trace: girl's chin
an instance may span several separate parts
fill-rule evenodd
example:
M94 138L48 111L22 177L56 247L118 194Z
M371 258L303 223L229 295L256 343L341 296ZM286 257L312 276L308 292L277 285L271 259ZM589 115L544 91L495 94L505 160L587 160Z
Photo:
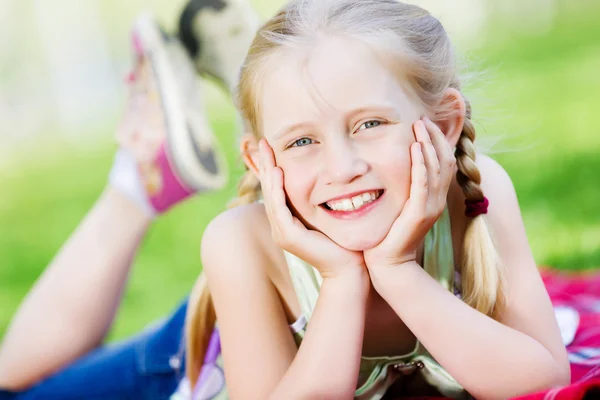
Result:
M334 235L328 236L340 246L346 249L353 251L364 251L369 250L375 247L381 243L385 237L385 234L363 234L359 236L357 235L352 236L342 235Z
M397 215L389 220L389 224L383 224L381 218L371 219L372 218L353 221L337 221L333 224L329 221L326 223L321 224L322 229L318 229L320 224L308 225L312 229L319 231L343 248L353 251L364 251L369 250L377 246L386 238L393 223Z

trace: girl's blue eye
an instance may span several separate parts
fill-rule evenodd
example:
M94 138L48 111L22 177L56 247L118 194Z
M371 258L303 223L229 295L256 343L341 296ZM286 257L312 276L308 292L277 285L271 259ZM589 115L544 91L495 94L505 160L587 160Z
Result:
M368 121L364 123L360 126L358 130L368 129L376 127L380 125L381 125L381 123L380 121L372 120L373 121Z
M313 140L309 138L300 138L292 143L292 147L302 147L313 143Z

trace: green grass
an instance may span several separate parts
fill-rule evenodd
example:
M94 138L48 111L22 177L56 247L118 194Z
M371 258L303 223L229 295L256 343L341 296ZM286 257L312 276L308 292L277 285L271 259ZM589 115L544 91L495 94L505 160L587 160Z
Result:
M473 103L474 115L482 137L501 137L495 156L514 179L530 241L538 263L570 270L579 270L600 267L600 213L597 208L600 197L600 160L597 156L600 140L596 113L600 106L597 94L600 90L600 47L592 38L600 36L600 26L592 16L579 16L562 22L544 37L495 40L475 55L492 70L475 86L479 95ZM109 138L93 147L75 148L50 136L12 159L9 167L0 171L0 227L0 337L6 328L12 314L32 284L93 203L104 186L114 150ZM167 313L190 289L201 268L199 261L199 242L204 228L210 219L224 208L227 200L233 196L236 178L240 173L234 136L233 109L212 86L209 90L211 120L225 148L232 170L232 178L227 188L222 191L195 198L157 220L143 244L111 337L120 338L139 330L150 321ZM107 126L94 129L109 132L115 121L108 121Z

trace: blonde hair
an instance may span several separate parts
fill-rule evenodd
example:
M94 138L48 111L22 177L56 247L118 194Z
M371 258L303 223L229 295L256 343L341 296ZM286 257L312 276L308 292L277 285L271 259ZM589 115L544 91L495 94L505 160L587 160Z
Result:
M280 50L311 46L323 36L338 35L362 41L397 66L408 83L407 87L421 102L433 119L440 119L456 112L442 102L447 88L462 89L456 70L453 47L442 24L422 8L392 0L293 0L258 30L241 70L239 83L235 95L237 106L249 131L258 139L262 136L259 122L260 110L257 100L269 58ZM505 301L503 271L485 217L477 216L469 221L465 235L461 266L462 278L462 294L465 302L482 313L495 317ZM202 278L190 297L187 324L187 374L192 384L196 381L215 319L210 296ZM458 169L457 180L467 200L474 201L483 199L480 174L476 164L475 130L471 120L471 107L466 99L467 110L463 129L455 151ZM239 184L239 195L233 206L254 202L260 195L260 183L248 170Z

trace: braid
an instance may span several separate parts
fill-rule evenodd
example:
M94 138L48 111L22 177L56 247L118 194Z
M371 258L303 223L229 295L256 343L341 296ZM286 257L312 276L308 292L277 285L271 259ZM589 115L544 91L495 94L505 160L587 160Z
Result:
M261 188L259 179L250 170L246 170L240 181L238 185L238 196L228 204L229 208L233 208L242 205L246 204L250 204L256 201L260 198L260 194Z
M476 134L475 129L471 120L471 105L465 98L466 108L466 114L462 133L457 144L455 155L457 162L458 169L457 176L457 180L467 200L473 200L475 201L482 200L484 196L480 187L481 177L479 170L476 164L476 150L474 142Z
M462 277L462 292L464 301L472 307L485 314L496 318L506 302L504 278L504 273L500 262L500 258L495 247L487 221L483 214L469 220L465 234L461 269ZM471 105L465 98L466 108L466 114L462 132L457 145L455 153L458 169L456 177L467 201L476 201L483 200L484 196L481 186L481 175L476 163L476 150L474 142L476 135L474 126L471 120Z

